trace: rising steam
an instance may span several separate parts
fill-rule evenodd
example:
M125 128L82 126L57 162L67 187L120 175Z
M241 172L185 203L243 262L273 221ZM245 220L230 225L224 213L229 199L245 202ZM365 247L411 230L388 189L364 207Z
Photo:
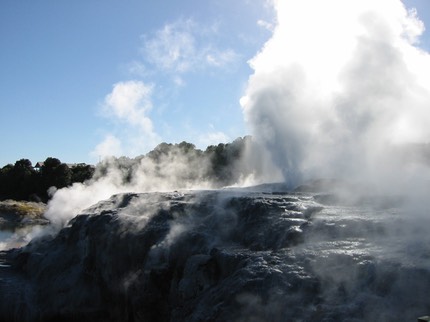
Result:
M126 158L107 158L98 165L93 179L85 183L76 183L69 187L58 190L49 203L45 217L49 219L54 226L60 228L81 211L95 204L99 201L107 199L114 194L126 192L138 192L171 191L178 189L206 189L212 187L212 182L203 177L208 165L191 153L187 154L177 149L155 159L147 157L133 160Z
M274 0L274 7L278 16L271 38L249 63L255 72L250 76L246 92L241 101L245 120L257 144L249 147L242 163L250 175L241 179L249 184L284 179L292 188L305 179L326 177L343 178L403 189L407 183L417 185L416 178L422 179L428 177L428 169L416 162L405 163L403 145L414 143L427 143L430 136L430 114L428 103L430 99L430 54L417 47L424 27L414 10L407 10L400 0L321 1L317 0ZM54 224L62 225L81 210L116 193L128 191L156 191L211 187L210 180L202 174L207 165L179 153L154 162L144 159L134 167L134 180L127 183L120 168L113 162L106 161L105 174L86 184L78 184L56 192L46 215ZM140 129L144 140L154 142L159 139L148 116L151 105L150 96L152 88L140 82L117 83L105 103L111 114L123 121ZM115 146L121 151L121 143L113 136L97 148L107 156L106 147ZM422 191L427 191L427 184L421 180L419 186Z
M241 101L245 119L254 137L267 151L272 161L283 173L285 180L292 186L312 177L330 177L381 182L397 177L396 183L402 182L416 171L405 167L399 160L399 147L413 143L427 143L430 136L430 88L430 55L418 47L419 39L425 28L414 10L407 10L400 0L321 1L315 0L274 1L277 14L277 24L271 38L250 62L254 72L249 80L247 90Z

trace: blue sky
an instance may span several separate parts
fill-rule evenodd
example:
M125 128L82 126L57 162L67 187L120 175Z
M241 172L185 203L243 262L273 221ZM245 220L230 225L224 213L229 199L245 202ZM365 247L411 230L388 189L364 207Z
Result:
M112 154L134 156L146 153L161 141L174 143L186 140L202 148L222 141L226 142L247 134L239 102L252 71L247 63L270 37L274 13L265 0L186 0L182 1L104 0L82 0L74 1L52 0L29 1L19 0L1 0L0 5L0 112L0 166L28 157L34 164L50 156L59 158L62 162L81 162L96 163L101 155ZM417 7L419 17L430 27L430 0L409 0L404 3L409 7ZM429 32L425 32L420 45L428 51L430 47ZM126 93L132 93L133 100L123 100Z

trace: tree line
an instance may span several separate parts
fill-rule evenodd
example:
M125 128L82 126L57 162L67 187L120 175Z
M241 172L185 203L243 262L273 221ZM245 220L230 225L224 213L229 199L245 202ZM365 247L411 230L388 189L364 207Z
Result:
M94 167L84 164L78 164L70 167L56 158L48 157L42 164L40 168L36 169L28 159L21 159L16 161L14 165L9 164L0 169L0 200L9 199L39 201L48 201L50 197L48 188L55 187L59 189L68 186L76 182L83 182L91 178L94 172Z
M52 186L58 189L69 186L76 182L83 183L91 179L96 180L108 175L110 170L114 168L122 173L123 184L128 184L142 175L142 172L149 173L151 178L159 180L172 180L173 176L179 183L188 182L192 184L204 181L211 183L213 187L220 187L236 183L240 177L247 175L255 169L248 169L240 162L245 151L245 147L251 138L247 137L239 138L230 143L208 146L204 151L197 149L195 145L184 141L178 144L162 143L146 154L135 158L121 157L117 158L111 157L99 163L95 168L85 164L79 164L70 167L56 158L50 157L46 159L40 169L35 169L29 159L18 160L14 165L9 164L0 169L0 199L33 200L47 201L51 198L49 191Z
M180 189L187 186L192 186L203 182L208 183L214 188L226 186L237 183L240 178L248 175L255 171L241 162L247 146L251 139L248 135L243 138L238 138L230 143L221 143L217 145L210 145L204 151L199 149L193 144L184 141L180 143L174 144L164 142L160 144L147 154L132 158L125 157L115 158L116 157L109 158L97 165L94 177L97 179L108 174L110 169L114 168L120 172L124 185L132 183L136 180L156 180L170 182L177 182L176 188Z

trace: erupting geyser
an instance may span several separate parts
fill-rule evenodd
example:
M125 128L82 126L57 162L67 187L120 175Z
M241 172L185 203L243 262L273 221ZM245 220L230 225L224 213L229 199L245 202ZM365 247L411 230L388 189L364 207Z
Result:
M389 186L395 183L404 185L411 173L397 160L399 156L394 153L399 146L411 143L427 143L430 137L430 55L417 46L424 28L415 11L406 9L400 0L326 1L280 1L274 1L277 14L277 24L272 37L250 63L255 72L250 78L246 93L241 102L246 120L254 137L268 153L274 165L282 170L286 180L292 187L304 179L319 177L341 178L364 181L366 184L390 180Z

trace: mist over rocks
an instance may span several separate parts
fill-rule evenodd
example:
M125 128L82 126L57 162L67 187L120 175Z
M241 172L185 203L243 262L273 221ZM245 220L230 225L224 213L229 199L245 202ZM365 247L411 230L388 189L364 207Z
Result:
M85 210L57 234L37 238L25 247L0 253L0 320L5 321L125 321L246 321L325 320L375 321L380 320L400 321L413 320L429 311L430 281L429 259L425 247L428 238L424 237L422 247L417 247L412 238L406 239L413 233L423 233L423 227L412 227L396 208L324 206L316 202L313 194L282 191L280 184L252 189L227 189L211 191L181 191L166 193L120 193ZM413 254L407 250L414 246Z
M249 154L254 154L255 146L252 142L252 138L248 137L238 138L231 143L208 146L205 151L198 149L191 143L183 142L176 144L161 143L146 155L142 155L135 158L121 157L110 157L103 160L97 165L92 179L81 183L76 183L68 187L55 191L49 203L45 216L53 225L59 229L80 212L101 200L104 200L115 194L127 192L149 192L172 191L182 189L211 189L229 186L238 186L249 185L263 182L266 178L264 165L260 162L260 158L247 158Z
M227 279L240 288L253 281L239 280L230 275L239 274L242 270L247 274L265 274L267 263L253 263L261 272L249 270L251 251L275 250L300 242L307 220L301 213L301 208L293 203L300 198L273 198L274 203L237 192L237 196L230 191L226 192L126 194L117 195L90 208L87 213L77 216L55 237L46 236L33 241L23 249L10 251L2 256L11 264L12 278L25 281L15 298L3 288L11 286L6 283L1 283L2 305L0 315L3 319L22 320L70 319L74 317L97 320L132 320L136 321L199 320L211 315L215 319L219 313L208 306L213 304L212 295L217 298L219 309L226 310L224 301L230 301L229 305L234 305L234 293L226 297L225 290L233 285L223 285L222 280ZM285 209L276 207L281 202L293 212L281 220L274 220L279 213L284 213ZM20 296L30 296L25 307L18 307Z

